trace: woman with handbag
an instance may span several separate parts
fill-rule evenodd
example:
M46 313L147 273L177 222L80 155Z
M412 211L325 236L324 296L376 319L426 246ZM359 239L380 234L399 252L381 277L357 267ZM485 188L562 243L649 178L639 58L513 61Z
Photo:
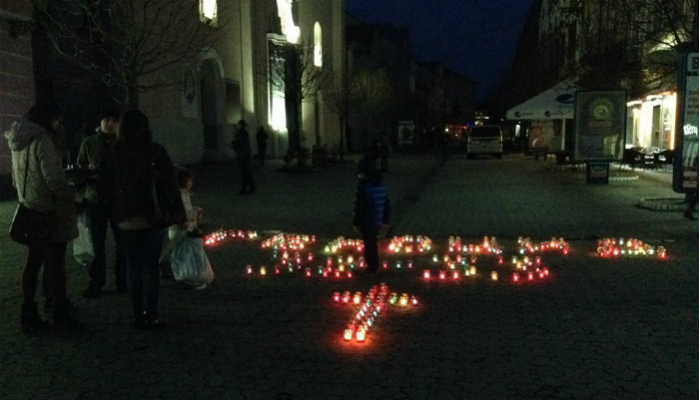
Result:
M134 312L134 327L141 329L154 329L164 326L158 312L159 292L159 259L168 225L185 223L186 216L175 174L175 169L165 148L152 142L152 134L147 116L137 109L123 113L118 130L118 142L110 153L106 153L100 168L100 176L105 177L97 185L101 195L111 207L109 211L123 233L122 237L127 261L127 285Z
M12 239L28 246L28 255L21 277L23 301L21 310L20 321L23 332L28 334L48 328L48 323L40 318L35 301L38 273L44 260L49 270L50 280L54 298L53 321L54 330L66 332L78 323L70 315L70 305L66 296L66 277L65 260L67 243L78 236L74 203L74 193L65 176L61 163L61 159L51 137L60 126L61 112L54 102L40 102L31 108L21 121L15 122L5 136L12 151L12 178L18 194L19 204L10 232Z

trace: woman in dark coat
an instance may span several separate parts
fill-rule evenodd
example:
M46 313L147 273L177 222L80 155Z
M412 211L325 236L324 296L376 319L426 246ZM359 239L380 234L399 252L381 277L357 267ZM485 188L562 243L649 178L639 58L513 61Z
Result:
M65 262L67 243L78 236L74 203L74 193L65 176L61 163L61 158L52 137L59 128L61 117L60 108L53 102L39 102L29 110L22 120L15 122L5 136L12 151L12 178L18 194L19 201L29 208L44 213L53 213L56 225L48 244L28 246L28 253L21 280L23 301L21 311L20 321L23 332L27 334L48 328L48 324L39 317L35 297L39 270L44 260L48 270L54 299L53 324L55 330L64 331L74 326L77 321L71 318L69 311L69 303L66 297L66 275Z
M118 143L110 153L106 154L100 167L100 175L106 177L101 181L100 194L113 207L110 211L122 232L123 243L126 253L128 290L132 303L135 320L134 327L141 329L151 329L163 327L159 314L159 260L167 227L154 219L155 211L155 202L152 194L154 189L154 179L158 181L158 186L164 196L185 216L184 206L182 202L173 164L165 148L152 142L152 134L147 117L141 111L132 110L124 113L121 118L118 133Z

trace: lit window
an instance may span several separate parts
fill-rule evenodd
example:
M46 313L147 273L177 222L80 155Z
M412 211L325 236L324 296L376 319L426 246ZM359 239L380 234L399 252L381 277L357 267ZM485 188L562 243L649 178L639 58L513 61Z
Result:
M322 37L322 30L320 25L317 21L314 27L314 65L318 67L322 67L323 61Z
M200 0L200 20L205 23L209 25L215 25L216 21L217 13L217 0Z

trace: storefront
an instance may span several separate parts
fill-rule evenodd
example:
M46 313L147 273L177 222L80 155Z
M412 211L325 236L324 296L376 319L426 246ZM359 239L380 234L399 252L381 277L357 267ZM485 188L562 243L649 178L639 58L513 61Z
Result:
M572 125L574 113L574 94L579 88L572 80L566 80L543 92L527 101L516 106L507 111L506 119L514 122L513 130L515 138L521 138L522 148L546 147L551 151L567 150L567 142L571 143L571 136L573 132Z
M676 91L665 91L627 102L627 115L628 121L627 126L626 147L649 148L655 151L669 149L673 149L674 143L676 108Z

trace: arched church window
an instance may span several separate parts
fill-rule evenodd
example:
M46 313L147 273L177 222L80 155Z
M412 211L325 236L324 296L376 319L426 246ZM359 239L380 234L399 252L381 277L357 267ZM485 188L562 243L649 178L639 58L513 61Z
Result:
M323 57L322 34L322 30L320 24L316 21L314 28L314 65L318 67L322 67L323 61Z
M208 25L216 26L217 15L218 7L218 0L199 0L200 21Z

